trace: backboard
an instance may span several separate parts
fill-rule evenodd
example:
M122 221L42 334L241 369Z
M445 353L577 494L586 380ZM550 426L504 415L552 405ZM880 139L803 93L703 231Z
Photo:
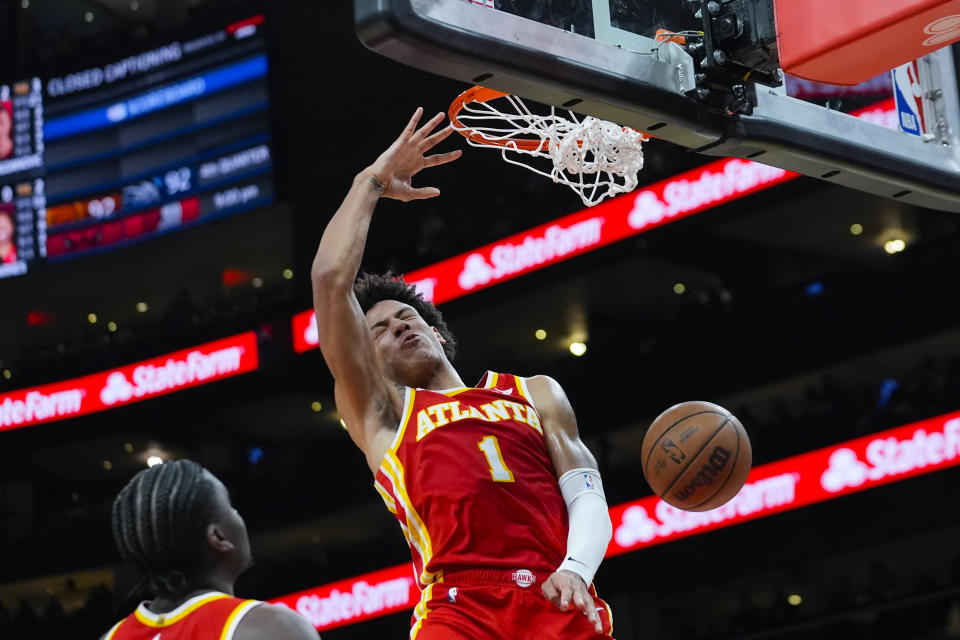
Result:
M777 59L773 4L770 0L421 0L354 0L356 30L362 42L377 53L426 71L615 122L707 155L744 158L924 207L960 212L960 104L952 48L946 47L920 60L938 125L928 136L912 136L786 95ZM692 34L685 45L655 37L658 29ZM727 29L722 50L713 39L695 33L715 32ZM726 15L740 16L723 23Z

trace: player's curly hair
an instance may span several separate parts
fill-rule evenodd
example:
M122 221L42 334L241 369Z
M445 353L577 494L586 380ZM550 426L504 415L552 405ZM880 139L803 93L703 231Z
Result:
M138 472L117 495L112 508L112 528L114 540L122 560L135 571L140 580L133 591L155 596L175 594L187 587L191 578L202 565L204 531L213 511L214 485L204 476L204 468L196 462L184 459L156 465Z
M395 300L413 307L427 324L437 329L446 342L443 347L447 359L453 363L456 353L456 340L446 324L440 312L431 302L424 300L421 294L411 285L406 284L402 277L390 272L382 274L361 273L355 282L354 292L364 314L381 300Z

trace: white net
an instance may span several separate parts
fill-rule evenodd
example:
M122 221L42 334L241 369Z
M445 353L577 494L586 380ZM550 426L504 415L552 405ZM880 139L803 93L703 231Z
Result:
M593 206L608 197L633 190L638 184L637 173L643 167L642 134L630 128L588 116L582 119L568 110L569 118L557 114L557 109L551 106L549 115L537 115L530 111L519 97L508 95L501 95L499 109L486 101L465 101L452 126L466 137L472 146L500 149L504 160L523 167L573 189L587 206ZM551 159L551 168L537 159Z

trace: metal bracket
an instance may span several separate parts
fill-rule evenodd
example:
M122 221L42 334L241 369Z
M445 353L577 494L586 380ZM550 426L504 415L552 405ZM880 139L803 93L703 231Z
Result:
M939 145L956 147L960 139L960 105L958 101L957 74L953 68L953 59L949 48L945 48L918 59L918 67L922 86L928 89L923 97L924 104L928 107L931 118L930 133Z

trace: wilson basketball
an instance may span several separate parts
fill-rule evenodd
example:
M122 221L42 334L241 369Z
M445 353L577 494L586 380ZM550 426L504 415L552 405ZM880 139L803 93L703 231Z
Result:
M668 408L653 421L645 434L642 446L643 473L653 491L664 501L678 508L689 511L706 511L721 506L737 494L744 484L752 464L752 449L746 432L737 418L721 406L704 401L687 401Z

